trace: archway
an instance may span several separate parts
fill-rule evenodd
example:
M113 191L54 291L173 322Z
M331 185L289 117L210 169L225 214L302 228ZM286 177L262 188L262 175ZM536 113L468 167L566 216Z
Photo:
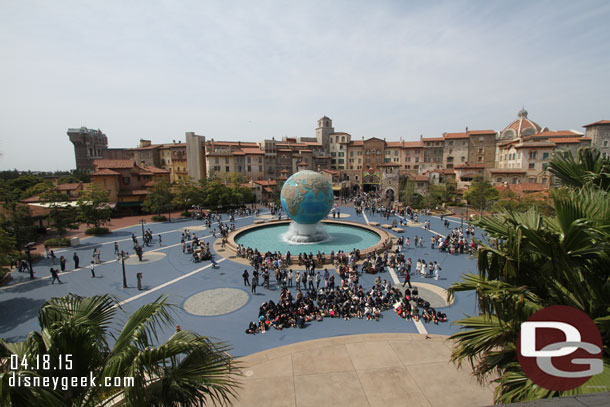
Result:
M394 201L395 199L395 192L393 188L388 188L385 192L385 197L390 201Z

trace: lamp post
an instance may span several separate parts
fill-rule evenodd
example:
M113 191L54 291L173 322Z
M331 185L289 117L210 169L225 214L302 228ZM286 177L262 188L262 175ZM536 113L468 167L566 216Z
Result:
M468 226L469 224L469 219L468 210L469 206L467 202L466 204L466 215Z
M129 257L127 252L123 251L121 251L120 255L122 266L123 284L123 288L128 288L127 283L126 272L125 268L125 264L124 261L126 260L124 259Z
M35 244L35 242L31 242L29 243L24 246L28 259L28 263L29 267L30 277L31 280L35 279L35 278L33 270L31 255L31 251L32 249Z
M143 219L142 219L138 222L141 224L142 228L142 238L144 242L145 233L144 226L146 223L147 222Z

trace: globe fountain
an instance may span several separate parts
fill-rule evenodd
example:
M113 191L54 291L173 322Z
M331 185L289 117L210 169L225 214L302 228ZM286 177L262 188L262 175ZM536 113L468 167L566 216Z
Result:
M320 222L330 211L334 202L334 198L331 184L322 174L312 171L306 170L293 174L283 185L280 197L282 208L293 221L290 225L288 231L282 235L284 239L293 243L305 243L320 242L328 239L329 235Z
M330 261L330 252L350 252L355 249L360 250L362 255L381 250L384 242L392 238L388 232L359 222L341 221L325 219L335 203L331 184L322 174L307 170L296 173L286 180L282 188L280 198L282 208L291 220L280 220L274 219L267 222L261 219L255 224L243 227L229 234L226 246L231 253L237 253L237 247L256 249L260 252L279 252L284 255L289 252L293 255L301 253L324 253L325 262Z

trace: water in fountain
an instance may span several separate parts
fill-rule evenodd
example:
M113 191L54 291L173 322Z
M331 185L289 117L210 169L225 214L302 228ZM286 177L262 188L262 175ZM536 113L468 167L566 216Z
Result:
M282 237L285 242L301 244L320 242L327 240L329 235L323 225L319 222L312 224L306 224L291 222L289 226L288 232L284 233Z

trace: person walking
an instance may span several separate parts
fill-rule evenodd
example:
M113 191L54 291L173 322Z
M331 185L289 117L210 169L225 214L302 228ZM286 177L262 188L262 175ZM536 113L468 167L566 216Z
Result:
M56 280L57 280L59 284L62 284L61 280L59 279L58 272L57 270L51 267L50 270L50 274L51 272L52 280L51 282L53 285Z
M244 286L248 286L250 285L249 280L249 274L247 270L248 269L245 269L242 275L244 282Z
M317 272L316 273L315 279L316 283L316 290L319 290L319 287L321 279L321 275L319 271Z
M50 254L51 264L53 265L55 264L56 256L53 250L50 250Z
M291 269L289 269L288 276L288 287L292 287L293 274L293 270Z
M73 256L73 260L75 264L74 267L74 269L78 269L79 267L79 258L76 252L75 252Z
M409 285L409 289L411 289L412 288L410 280L411 280L410 273L407 271L405 274L404 283L403 281L403 286L404 288L407 283Z
M253 276L251 280L251 293L256 294L257 278Z
M115 241L114 244L114 253L115 255L119 255L119 247L118 242Z
M92 259L90 266L92 277L93 278L95 278L96 277L95 272L95 263Z
M295 279L296 283L296 289L299 290L301 289L301 278L300 271L298 271L297 270Z
M160 233L158 236L159 244L159 246L162 246L162 237Z
M62 255L59 260L60 266L60 268L61 272L65 272L66 266L66 260L64 256Z

